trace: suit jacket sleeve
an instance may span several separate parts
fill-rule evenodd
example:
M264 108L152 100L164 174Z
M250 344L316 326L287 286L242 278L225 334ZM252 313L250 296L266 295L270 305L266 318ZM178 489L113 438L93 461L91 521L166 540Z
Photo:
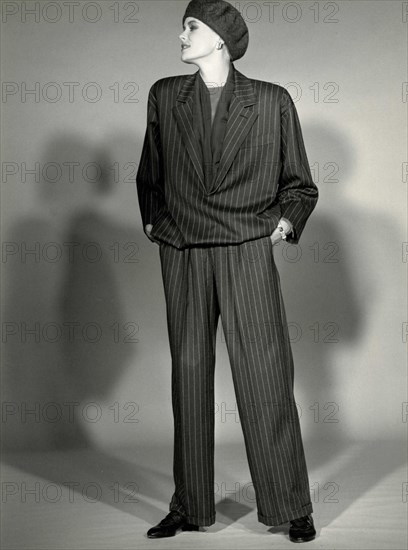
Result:
M149 91L147 111L147 124L138 171L136 176L136 180L139 203L144 232L146 224L150 224L154 225L154 221L165 204L163 186L163 160L161 147L159 121L157 109L157 99L155 93L155 83Z
M289 93L285 90L281 106L281 150L282 166L279 183L278 196L278 201L281 207L281 216L288 219L293 224L293 233L286 238L288 242L297 244L305 226L307 220L316 205L318 198L318 189L313 181L303 140L300 123L294 103Z

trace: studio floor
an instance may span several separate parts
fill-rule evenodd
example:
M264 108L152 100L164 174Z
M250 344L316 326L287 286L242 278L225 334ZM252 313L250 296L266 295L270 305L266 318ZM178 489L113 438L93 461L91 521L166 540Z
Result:
M216 471L214 488L217 517L216 524L194 533L183 532L171 538L153 540L146 537L147 529L162 519L168 511L168 503L173 490L171 446L128 449L104 450L86 447L49 452L13 453L3 454L1 473L2 488L1 549L31 549L51 550L86 549L232 549L237 550L294 548L288 537L288 524L270 528L258 522L254 495L243 445L225 445L217 443L215 457ZM351 441L307 442L305 444L317 536L315 540L304 544L304 548L380 550L407 549L407 452L405 443L396 441L356 442Z

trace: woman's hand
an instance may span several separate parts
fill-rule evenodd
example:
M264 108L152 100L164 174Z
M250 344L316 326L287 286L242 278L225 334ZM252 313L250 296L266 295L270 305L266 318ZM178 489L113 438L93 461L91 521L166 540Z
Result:
M271 235L270 238L272 242L272 245L274 245L278 243L279 241L283 240L281 234L281 233L278 228L276 228Z
M151 232L153 228L153 225L151 224L146 224L145 229L147 235L150 240L155 243L160 244L160 241L156 240L155 238L151 236Z

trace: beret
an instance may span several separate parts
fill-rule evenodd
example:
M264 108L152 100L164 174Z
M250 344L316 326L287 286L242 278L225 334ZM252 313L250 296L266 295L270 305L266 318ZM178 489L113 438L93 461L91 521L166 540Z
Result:
M191 17L196 18L204 23L220 36L225 42L231 57L231 61L235 61L243 56L247 50L249 38L248 28L243 18L238 10L229 3L223 0L191 0L188 5L182 20L183 25L186 18Z

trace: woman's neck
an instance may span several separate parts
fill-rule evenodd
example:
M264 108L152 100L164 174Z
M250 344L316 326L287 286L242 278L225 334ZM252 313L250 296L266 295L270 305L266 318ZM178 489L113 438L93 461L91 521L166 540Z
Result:
M225 85L231 66L230 60L226 60L226 62L222 62L218 64L210 63L212 64L200 64L199 69L200 75L207 87L211 88Z

